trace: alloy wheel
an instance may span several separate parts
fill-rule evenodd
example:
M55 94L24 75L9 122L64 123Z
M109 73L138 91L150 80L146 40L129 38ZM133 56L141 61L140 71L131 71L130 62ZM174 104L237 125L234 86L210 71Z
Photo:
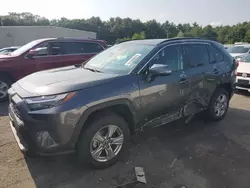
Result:
M220 94L222 95L219 95L214 104L214 111L216 116L218 117L223 116L226 111L226 110L228 106L228 100L226 95L224 94Z
M0 99L1 99L5 98L8 94L8 88L9 88L7 83L6 83L2 81L0 81Z
M98 131L94 136L90 144L90 151L92 156L96 161L101 162L106 162L114 158L121 151L124 141L124 136L122 131L118 126L114 125L107 125Z

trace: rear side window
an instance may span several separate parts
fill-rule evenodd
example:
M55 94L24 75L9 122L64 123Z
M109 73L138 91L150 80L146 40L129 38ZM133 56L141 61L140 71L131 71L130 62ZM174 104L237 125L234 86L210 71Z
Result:
M207 45L208 47L209 56L210 62L211 63L213 64L214 63L222 62L224 59L223 55L221 53L218 49L211 45Z
M103 50L102 46L101 46L97 43L80 42L66 42L65 45L65 54L82 54L93 53L97 53Z
M103 49L103 47L98 43L85 43L85 45L87 53L98 53L102 51Z
M49 55L61 55L62 53L62 43L60 42L51 42L49 45Z
M185 55L187 64L185 68L192 68L202 66L208 64L209 64L209 56L206 45L204 44L186 44L185 46L184 44Z

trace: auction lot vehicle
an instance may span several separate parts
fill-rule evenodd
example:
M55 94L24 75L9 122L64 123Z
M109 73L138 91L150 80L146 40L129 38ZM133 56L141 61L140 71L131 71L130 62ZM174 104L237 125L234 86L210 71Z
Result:
M249 92L250 92L250 54L249 54L240 61L237 69L237 73L236 88L241 90L245 90Z
M14 84L9 90L9 96L10 100L9 109L10 125L18 144L22 151L43 155L51 155L68 152L75 151L81 163L90 164L98 168L103 168L113 164L117 161L126 147L129 135L143 129L157 127L181 118L189 119L199 112L203 111L209 119L217 121L223 119L227 112L229 102L234 92L236 76L236 67L234 58L226 51L222 45L214 41L191 38L178 38L174 39L155 39L128 41L112 46L89 60L84 66L71 66L38 72L25 77Z
M35 72L47 69L72 65L75 64L80 64L106 48L107 48L106 42L101 40L95 40L75 38L51 38L47 39L41 39L33 41L19 48L13 52L5 55L0 55L0 102L8 100L7 92L12 83L23 77Z
M236 44L229 47L227 48L229 49L227 49L230 54L237 60L239 61L243 58L250 53L250 44L237 44L236 42Z

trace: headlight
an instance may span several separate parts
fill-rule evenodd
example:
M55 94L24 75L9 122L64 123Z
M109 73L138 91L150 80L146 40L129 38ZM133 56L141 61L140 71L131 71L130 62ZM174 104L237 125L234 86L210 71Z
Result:
M43 96L28 98L23 99L25 100L25 101L28 105L29 109L34 111L35 110L40 110L54 107L62 104L66 102L73 97L76 93L77 92L71 92L69 93L61 94L57 95Z

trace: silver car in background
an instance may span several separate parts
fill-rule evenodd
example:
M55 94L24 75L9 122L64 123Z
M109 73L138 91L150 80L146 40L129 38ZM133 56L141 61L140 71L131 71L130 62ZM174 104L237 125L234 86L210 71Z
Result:
M227 49L230 54L237 60L239 61L244 57L250 53L250 44L241 44L237 45L229 46Z

